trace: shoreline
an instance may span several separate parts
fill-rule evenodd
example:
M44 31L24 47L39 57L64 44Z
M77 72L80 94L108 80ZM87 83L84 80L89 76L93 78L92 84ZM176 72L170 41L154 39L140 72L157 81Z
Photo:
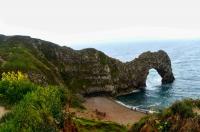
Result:
M131 110L139 112L146 114L148 114L159 113L156 111L145 109L139 108L134 106L128 105L127 105L124 103L120 101L115 98L110 97L112 100L121 105ZM131 91L133 92L127 93L129 94L141 92L141 89L137 89L135 90ZM121 94L123 95L119 95L119 96L128 95L126 94Z
M123 106L125 105L120 104L114 99L110 97L88 97L90 98L85 98L85 103L84 101L83 106L87 109L85 110L79 110L71 108L71 110L70 111L74 113L77 117L81 117L90 119L94 120L98 120L115 122L119 124L126 125L133 124L137 122L143 117L147 115L146 113L139 111L135 111L130 109L130 108Z
M138 108L133 106L127 105L120 101L113 99L113 101L114 101L120 105L121 105L133 111L142 112L140 113L149 114L157 113L158 112L150 110Z

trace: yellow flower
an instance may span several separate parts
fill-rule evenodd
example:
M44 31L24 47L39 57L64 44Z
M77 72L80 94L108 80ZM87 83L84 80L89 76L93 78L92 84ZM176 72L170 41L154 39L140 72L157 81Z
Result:
M23 73L19 71L15 73L13 70L12 72L2 73L2 77L1 80L4 81L11 81L9 82L17 81L28 80L28 78L27 74L23 74Z

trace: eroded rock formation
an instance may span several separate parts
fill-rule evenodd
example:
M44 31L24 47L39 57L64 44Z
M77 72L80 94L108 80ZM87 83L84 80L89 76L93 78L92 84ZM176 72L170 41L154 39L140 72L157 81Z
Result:
M112 95L117 95L130 93L132 90L145 87L146 80L149 70L152 68L156 69L162 78L162 84L174 82L174 77L172 72L171 63L170 59L166 52L161 50L157 52L146 52L142 54L137 58L130 62L123 63L116 59L114 59L95 49L74 50L68 47L62 47L57 45L50 42L45 41L31 38L26 36L9 36L11 37L0 35L0 59L3 60L0 64L0 72L12 70L21 70L28 73L32 81L40 83L49 84L57 84L66 86L73 90L85 95L102 93ZM12 62L13 60L17 62L14 66ZM37 74L37 77L33 76Z

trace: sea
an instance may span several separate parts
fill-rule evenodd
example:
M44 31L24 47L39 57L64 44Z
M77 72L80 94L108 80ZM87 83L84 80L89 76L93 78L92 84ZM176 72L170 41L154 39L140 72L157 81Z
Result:
M89 44L75 45L71 48L77 49L81 49L90 47L91 48L95 48L102 51L111 57L116 58L123 62L131 61L132 60L142 53L146 51L157 51L161 49L166 51L171 59L172 69L175 77L175 81L171 84L161 85L161 78L155 69L150 69L149 74L147 77L146 86L145 90L140 91L140 90L133 91L133 93L128 95L120 96L116 98L117 102L127 106L139 109L149 110L156 111L161 110L169 106L173 103L178 100L186 99L190 98L195 99L200 99L200 40L152 40L148 41L126 41L105 43Z

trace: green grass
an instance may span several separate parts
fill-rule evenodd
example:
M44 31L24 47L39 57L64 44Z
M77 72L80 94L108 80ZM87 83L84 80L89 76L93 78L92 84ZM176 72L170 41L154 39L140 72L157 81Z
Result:
M46 82L53 85L58 84L61 82L59 77L56 73L54 68L55 68L45 57L41 55L41 53L34 48L31 44L27 43L20 42L16 41L17 42L6 42L2 44L0 44L0 55L1 57L4 61L0 63L0 73L7 71L16 71L18 70L26 72L30 72L40 74L45 76L46 78ZM57 80L54 78L58 78Z
M38 85L34 84L27 79L25 75L21 76L22 75L13 72L8 73L4 73L1 81L0 82L0 99L7 103L10 107L11 112L10 112L3 116L0 120L0 132L10 132L14 131L19 132L50 132L48 131L55 132L60 131L64 126L64 121L66 116L63 110L65 105L70 102L71 106L80 109L84 109L81 103L81 99L74 94L74 93L70 91L65 88L54 86L43 87ZM125 132L128 130L123 126L121 126L115 123L110 122L106 122L91 120L80 118L73 117L73 122L76 126L79 131L87 132L91 131L96 132Z
M44 87L34 84L27 79L25 75L20 74L12 72L8 73L4 73L1 81L0 82L0 92L1 96L0 99L7 103L9 105L11 105L11 112L3 117L0 122L0 128L1 126L0 132L15 131L19 132L28 131L36 131L40 132L45 131L59 131L59 128L63 126L63 122L64 118L62 110L66 102L66 95L63 89L59 88L60 87L52 86Z
M28 93L24 97L19 103L15 105L12 111L12 116L8 116L6 120L4 117L4 122L0 124L1 130L2 132L13 131L17 131L21 132L26 131L35 131L39 132L46 131L59 131L59 126L62 126L63 121L62 106L61 98L62 94L56 87L48 87L46 88L38 87L36 91Z
M17 103L22 99L23 99L24 95L37 89L37 86L32 83L28 81L17 81L12 83L8 81L0 81L0 95L1 95L0 97L1 101L7 102L8 105L13 105Z
M7 58L6 60L1 66L2 69L17 70L26 71L30 70L35 71L40 71L40 68L43 68L43 70L51 70L48 67L36 58L29 52L28 53L27 49L20 47L14 47L12 48L8 48L10 49L3 51L9 53L7 54Z
M105 122L92 120L80 118L75 118L74 121L80 132L92 132L90 131L95 132L127 132L127 130L125 126L122 126L112 122Z

